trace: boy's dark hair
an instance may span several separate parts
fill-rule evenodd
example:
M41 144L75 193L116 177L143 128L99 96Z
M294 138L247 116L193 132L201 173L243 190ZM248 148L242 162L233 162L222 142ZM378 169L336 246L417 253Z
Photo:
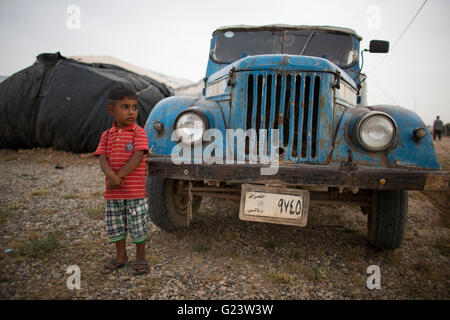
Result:
M120 100L126 98L134 98L138 99L136 94L133 90L123 87L116 87L111 90L108 99L108 105L114 105L117 100Z

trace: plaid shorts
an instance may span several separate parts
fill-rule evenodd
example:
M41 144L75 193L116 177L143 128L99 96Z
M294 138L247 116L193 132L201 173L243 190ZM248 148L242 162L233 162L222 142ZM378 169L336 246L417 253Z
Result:
M106 200L105 207L106 214L105 219L107 234L111 242L114 243L126 239L128 231L134 244L141 243L147 241L147 231L148 213L147 215L148 206L146 197L141 199Z

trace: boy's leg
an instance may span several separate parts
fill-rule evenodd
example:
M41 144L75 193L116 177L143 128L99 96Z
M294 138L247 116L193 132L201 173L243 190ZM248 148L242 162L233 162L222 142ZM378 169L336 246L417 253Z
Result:
M145 249L145 242L141 242L143 243L136 244L136 261L144 261L146 260Z
M128 257L126 251L126 240L124 239L125 240L121 240L115 243L116 249L116 259L114 260L120 264L124 264L128 262Z
M136 261L145 261L145 243L147 240L147 225L148 221L147 210L148 210L147 199L137 199L127 200L127 214L128 224L130 235L133 241L136 245Z
M108 262L104 265L100 271L105 274L108 274L112 272L125 266L125 265L128 261L128 258L126 252L126 239L115 242L116 250L116 257L117 258L108 260Z
M127 228L126 211L125 205L123 200L107 200L105 205L106 213L106 226L107 234L111 242L115 243L116 251L116 256L115 261L120 264L126 263L128 259L126 251L126 242Z

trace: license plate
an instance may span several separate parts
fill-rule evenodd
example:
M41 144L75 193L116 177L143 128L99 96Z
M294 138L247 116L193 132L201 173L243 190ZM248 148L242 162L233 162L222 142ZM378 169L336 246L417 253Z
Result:
M255 221L300 226L306 226L309 203L309 191L303 190L257 185L242 184L240 211L239 216L241 220Z

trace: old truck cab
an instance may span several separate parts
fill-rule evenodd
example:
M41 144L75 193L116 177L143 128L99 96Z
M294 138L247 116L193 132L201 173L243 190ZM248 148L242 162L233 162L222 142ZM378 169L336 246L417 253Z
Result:
M149 214L154 224L166 230L175 230L187 227L198 209L203 196L239 201L240 205L240 218L244 220L300 226L307 225L308 209L311 203L356 205L367 216L369 241L375 248L394 249L401 245L407 220L408 198L407 190L440 190L448 187L448 173L441 171L430 134L419 116L405 107L384 105L368 106L364 81L366 77L361 71L360 56L360 36L352 29L324 26L296 26L286 25L246 26L221 27L213 32L202 97L174 96L160 101L151 112L145 126L151 151L148 161L147 190L149 194ZM389 45L386 41L373 40L364 52L387 53Z

